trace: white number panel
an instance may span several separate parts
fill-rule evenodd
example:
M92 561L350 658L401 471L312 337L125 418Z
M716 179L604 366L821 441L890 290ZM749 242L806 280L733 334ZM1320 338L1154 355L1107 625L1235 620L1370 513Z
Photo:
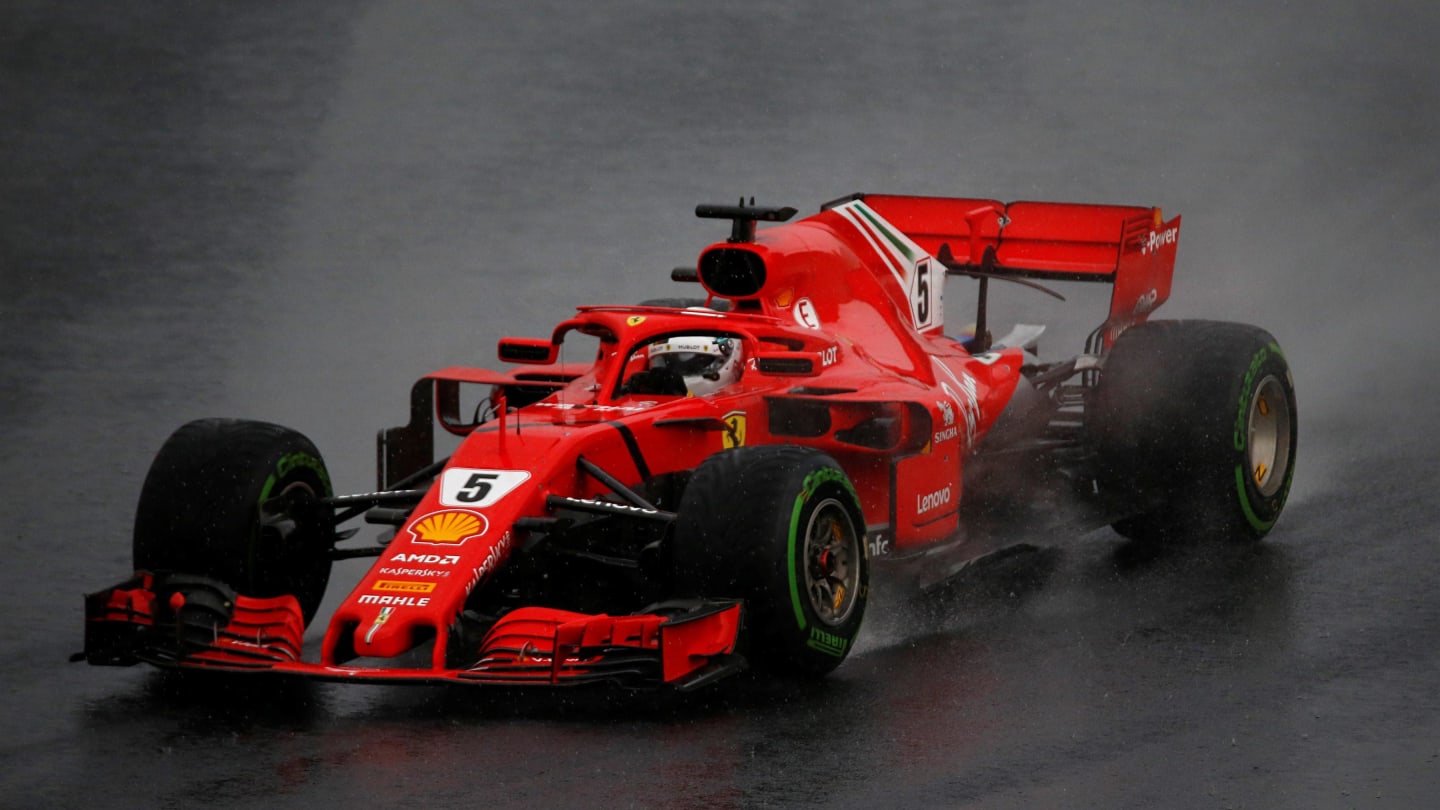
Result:
M450 468L442 474L440 501L444 506L464 506L482 508L495 504L531 477L529 471L476 469L472 468Z

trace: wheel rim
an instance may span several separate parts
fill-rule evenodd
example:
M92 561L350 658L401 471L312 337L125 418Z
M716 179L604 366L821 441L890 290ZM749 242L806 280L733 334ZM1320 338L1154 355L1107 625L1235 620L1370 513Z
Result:
M1272 496L1280 489L1288 474L1292 416L1290 404L1283 385L1277 377L1272 375L1264 378L1256 388L1251 400L1248 413L1248 461L1251 480L1264 498Z
M319 603L307 604L306 589L311 588L320 565L329 570L329 560L307 554L308 548L317 540L313 535L313 524L288 512L265 514L262 509L252 530L251 553L246 563L250 586L257 595L268 596L291 595L300 600L308 618ZM285 485L272 501L289 496L312 500L319 497L311 483L297 479Z
M804 553L807 593L813 611L822 622L832 626L842 624L854 610L860 587L861 554L858 537L851 516L839 500L827 499L819 504L811 514L806 530Z
M259 520L252 530L252 543L266 527L274 529L282 543L286 542L298 526L288 513L279 513L267 515L262 508L257 507ZM283 487L280 493L268 500L276 501L296 493L302 493L312 499L317 497L314 488L304 481L293 481Z

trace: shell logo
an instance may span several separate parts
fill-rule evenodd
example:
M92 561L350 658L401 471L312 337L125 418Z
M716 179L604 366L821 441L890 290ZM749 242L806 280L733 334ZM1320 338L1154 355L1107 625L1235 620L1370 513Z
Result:
M446 510L432 513L411 524L409 529L416 542L452 545L459 545L472 538L484 535L488 528L488 521L483 515L465 510Z

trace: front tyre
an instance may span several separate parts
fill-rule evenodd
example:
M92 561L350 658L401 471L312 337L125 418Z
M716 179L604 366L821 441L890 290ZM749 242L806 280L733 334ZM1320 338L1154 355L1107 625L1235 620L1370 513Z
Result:
M1293 377L1281 349L1269 333L1255 326L1223 322L1182 320L1147 322L1123 331L1108 355L1087 417L1095 438L1101 487L1145 506L1136 514L1113 525L1119 533L1137 541L1210 537L1242 541L1258 540L1268 533L1283 510L1294 473L1298 425Z
M137 509L133 540L133 556L136 569L194 574L217 579L244 595L260 598L291 594L298 600L307 625L317 612L330 576L335 535L331 510L318 501L333 494L328 472L314 444L298 432L270 423L229 419L202 419L183 425L163 444L146 477Z
M695 471L680 503L671 552L677 595L744 599L749 657L755 669L785 676L815 677L833 670L849 654L862 621L868 596L868 568L863 539L865 525L857 496L847 476L830 456L814 449L791 446L761 446L732 449L710 457Z

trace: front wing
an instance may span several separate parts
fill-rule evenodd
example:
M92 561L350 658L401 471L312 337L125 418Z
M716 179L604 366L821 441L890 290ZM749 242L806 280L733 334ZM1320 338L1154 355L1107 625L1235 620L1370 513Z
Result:
M128 581L86 596L85 650L75 658L97 665L131 665L142 662L168 668L285 674L331 680L557 686L607 682L638 688L666 686L687 692L744 669L747 663L735 650L742 622L742 605L736 601L703 601L683 610L617 616L578 613L543 607L524 607L508 612L491 626L464 667L343 666L303 659L304 622L299 604L293 597L256 598L237 594L221 583L201 577L140 571Z

